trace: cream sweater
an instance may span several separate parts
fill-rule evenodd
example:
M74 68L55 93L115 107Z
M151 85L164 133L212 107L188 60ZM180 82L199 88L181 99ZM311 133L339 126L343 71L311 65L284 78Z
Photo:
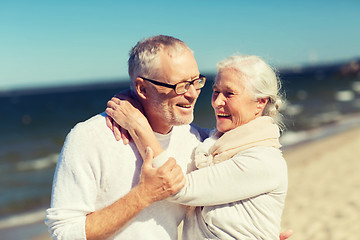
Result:
M190 211L184 224L184 228L183 239L239 239L279 239L281 217L284 205L287 189L287 167L280 150L268 147L254 147L235 155L232 159L207 167L194 171L187 175L187 186L171 199L174 202L192 206L204 206L203 208L199 207L195 208L195 213Z
M180 192L170 198L171 201L191 206L203 206L189 212L184 225L184 239L279 239L280 223L288 185L286 163L279 148L278 138L279 134L277 126L272 123L272 119L268 117L261 117L245 125L224 134L219 140L217 135L207 139L196 149L196 153L202 153L196 156L196 163L200 165L211 165L192 172L186 176L187 184ZM216 156L213 158L205 153L209 151ZM217 164L213 165L211 161L219 160ZM220 161L222 155L229 156ZM161 155L158 157L167 158ZM209 163L208 158L212 159Z
M122 141L116 141L112 133L106 126L104 114L94 117L83 123L77 124L68 135L59 159L54 178L51 207L47 210L46 221L53 239L85 239L85 223L86 215L96 210L101 209L111 204L129 192L138 182L142 164L142 159L134 144L123 145ZM177 227L185 215L185 207L168 201L161 201L153 204L144 210L122 230L117 233L112 239L125 239L129 240L154 239L177 239ZM184 172L188 172L194 169L194 165L192 161L194 147L200 143L199 131L189 125L173 127L172 132L166 135L157 134L157 138L162 146L169 154L177 159Z

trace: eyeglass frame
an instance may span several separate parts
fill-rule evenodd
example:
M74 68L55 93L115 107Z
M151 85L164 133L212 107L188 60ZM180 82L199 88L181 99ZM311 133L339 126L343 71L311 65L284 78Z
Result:
M203 79L205 83L203 85L201 88L197 88L197 90L203 88L205 86L206 80L206 76L199 74L199 77L190 81L180 82L176 84L169 84L162 82L161 82L147 78L140 76L139 77L156 85L165 87L173 89L176 94L180 95L186 93L191 85L194 85L194 82L198 80ZM190 84L188 88L184 88L186 91L182 93L177 93L176 90L177 85L183 83Z

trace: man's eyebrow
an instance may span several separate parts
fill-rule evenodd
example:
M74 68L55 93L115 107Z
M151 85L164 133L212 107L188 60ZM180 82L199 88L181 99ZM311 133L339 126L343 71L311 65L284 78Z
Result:
M194 76L195 77L190 77L190 81L189 79L185 79L179 82L179 83L184 82L188 82L193 80L199 78L201 74L200 73Z
M200 77L201 74L200 73L198 74L191 78L191 79L195 79Z

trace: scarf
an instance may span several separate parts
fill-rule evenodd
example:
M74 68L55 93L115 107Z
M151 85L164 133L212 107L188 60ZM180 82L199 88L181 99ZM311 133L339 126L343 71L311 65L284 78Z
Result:
M272 118L267 116L261 116L247 123L229 131L221 135L217 130L213 130L208 138L195 149L195 164L197 168L201 168L227 160L231 158L238 153L250 148L259 146L280 148L281 146L279 142L280 133L278 127Z

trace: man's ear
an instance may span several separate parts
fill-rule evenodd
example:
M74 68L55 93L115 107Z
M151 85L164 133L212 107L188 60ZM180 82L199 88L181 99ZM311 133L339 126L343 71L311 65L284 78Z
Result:
M138 77L135 80L135 88L139 97L143 99L146 99L147 95L146 94L146 89L145 82L142 78Z
M257 100L256 113L256 115L262 115L262 113L265 107L269 100L269 98L261 98Z

